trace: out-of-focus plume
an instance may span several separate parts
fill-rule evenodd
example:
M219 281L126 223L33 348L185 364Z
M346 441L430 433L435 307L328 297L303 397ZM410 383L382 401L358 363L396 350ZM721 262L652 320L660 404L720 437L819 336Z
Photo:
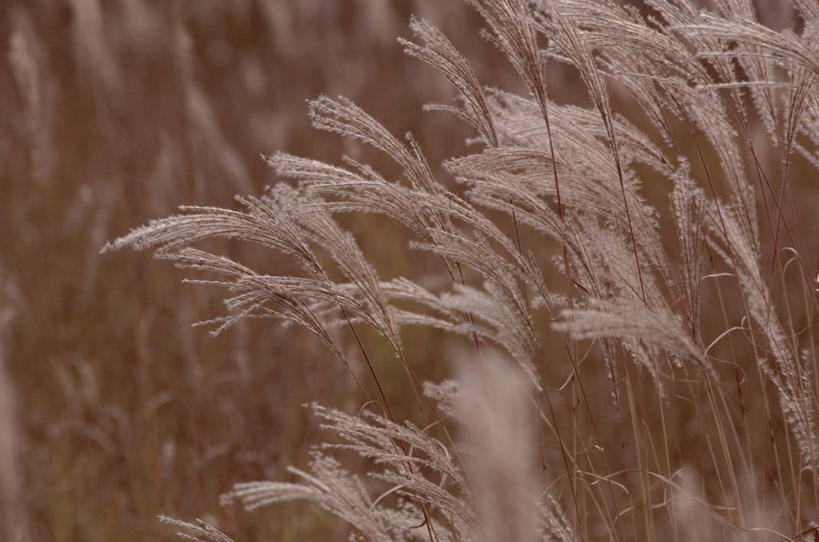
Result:
M19 433L16 421L16 410L14 389L6 368L4 358L5 329L11 317L10 311L0 305L0 539L11 542L24 541L25 525L25 515L22 510L20 470L18 466L19 456Z
M31 22L25 13L14 13L13 29L9 40L8 59L20 96L25 114L26 134L29 144L32 175L35 181L42 182L51 177L53 165L52 123L53 97L53 89L47 73L44 73L44 56L43 45L35 33Z
M190 84L186 94L186 101L188 116L190 124L190 138L195 150L196 160L197 165L201 163L209 166L212 159L214 165L224 172L225 176L233 183L238 190L248 191L251 186L246 168L239 156L224 136L218 121L206 95L198 85Z
M680 482L675 486L672 507L679 540L686 541L713 540L717 530L714 519L710 516L710 510L704 498L702 487L703 483L699 476L689 469L680 472Z
M104 32L103 13L97 0L71 0L71 5L74 16L74 41L76 60L77 64L83 68L94 83L102 85L103 89L113 91L119 88L121 84L121 76L118 65L112 54Z
M459 394L458 409L461 422L461 441L466 470L474 492L475 506L483 531L481 541L531 542L538 539L538 502L543 489L543 477L538 467L538 446L535 433L537 425L530 397L530 387L520 370L498 358L490 357L485 360L474 360L468 363L462 362L459 371L462 388Z

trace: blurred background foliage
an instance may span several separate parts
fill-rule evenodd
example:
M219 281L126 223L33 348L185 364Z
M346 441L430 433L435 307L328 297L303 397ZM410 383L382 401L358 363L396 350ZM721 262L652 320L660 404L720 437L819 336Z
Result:
M305 100L321 94L349 96L398 134L412 130L433 161L465 151L466 130L441 113L420 113L424 101L448 101L453 94L438 74L403 54L395 37L406 34L410 13L430 18L465 48L489 51L477 68L488 75L500 64L497 54L477 37L478 17L459 2L426 0L213 0L191 1L6 0L0 10L5 55L0 56L0 325L5 371L17 398L19 464L14 517L26 519L31 541L171 540L174 530L156 523L158 512L183 518L208 517L242 540L342 539L345 528L302 507L286 506L244 518L218 504L218 496L235 482L262 478L289 479L287 464L304 465L317 429L301 405L311 399L355 411L361 403L348 374L301 330L263 323L243 324L216 338L189 324L222 314L221 293L179 285L182 274L142 253L97 254L102 244L155 217L167 216L181 204L232 206L234 193L258 193L275 179L258 155L278 150L336 161L343 152L374 163L388 176L399 174L387 161L364 148L311 129ZM424 265L410 260L397 225L373 227L366 216L349 224L386 277ZM291 264L277 255L226 243L221 249L265 271L285 273ZM422 376L440 376L439 359L428 359L433 343L408 338ZM391 359L381 363L396 398L409 390Z

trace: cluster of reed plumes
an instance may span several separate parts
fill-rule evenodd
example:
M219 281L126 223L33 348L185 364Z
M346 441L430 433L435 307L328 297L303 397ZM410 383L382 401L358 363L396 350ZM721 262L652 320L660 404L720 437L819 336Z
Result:
M415 41L401 41L407 53L437 68L459 92L455 105L436 105L474 128L471 154L447 160L438 174L412 136L397 137L348 99L320 97L309 106L314 127L357 140L386 153L404 174L388 180L372 167L348 157L336 166L279 152L264 159L283 180L259 196L238 196L239 209L186 206L179 215L153 221L105 247L153 248L158 256L196 273L195 282L227 289L227 314L204 323L218 333L245 318L274 318L312 331L357 382L364 405L357 416L314 405L313 412L334 437L315 451L309 471L292 469L296 482L242 482L223 498L253 509L288 500L309 500L352 525L355 540L799 540L819 536L819 466L815 422L819 376L815 373L817 280L810 247L800 251L799 219L806 203L794 196L794 179L819 169L819 6L810 0L792 0L795 29L780 31L759 23L751 0L726 0L705 11L690 0L647 0L636 7L605 0L467 0L487 23L486 37L505 54L524 85L523 96L481 85L469 62L440 31L421 18L411 21ZM343 225L349 212L383 215L404 225L411 236L409 248L430 258L439 271L417 279L381 277ZM421 383L401 337L406 326L423 326L465 337L455 379L437 383ZM284 276L262 273L228 257L193 246L214 238L236 239L289 255L302 272ZM402 365L418 419L401 421L378 373L387 362ZM589 94L577 104L554 103L547 84L550 71L568 65ZM195 540L230 540L214 526L168 519ZM391 359L375 359L365 327L377 332ZM341 466L352 451L368 466L365 478ZM349 336L358 350L343 347Z

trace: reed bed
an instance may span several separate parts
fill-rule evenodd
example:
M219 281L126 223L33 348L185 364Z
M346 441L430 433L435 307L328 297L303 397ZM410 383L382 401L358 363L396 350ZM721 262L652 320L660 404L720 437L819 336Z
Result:
M399 47L451 85L452 101L427 107L423 119L448 132L430 141L392 130L349 98L320 95L308 103L311 127L347 141L336 156L324 147L318 159L281 151L262 156L277 182L254 192L242 162L209 118L204 95L186 86L186 103L207 151L239 192L231 205L211 205L194 191L191 204L104 245L104 253L131 246L176 264L202 304L224 292L224 309L199 322L223 345L227 336L249 345L248 333L276 322L273 340L289 344L284 364L319 387L291 432L317 426L321 434L304 462L250 480L236 469L233 489L222 488L221 507L199 521L170 506L159 519L193 541L254 540L265 521L285 526L287 517L269 512L304 500L338 520L321 536L373 541L810 540L819 537L819 469L816 433L819 260L815 196L819 151L819 10L813 2L652 0L619 3L606 0L465 0L482 22L481 36L458 36L459 47L425 17L413 17ZM255 401L286 391L289 380L264 380L246 354L229 383L230 395L252 389L238 414L229 408L211 430L257 441L265 423L247 423ZM96 14L76 9L87 31L77 43L102 88L118 85L117 65L95 43ZM37 89L37 63L22 22L14 57L19 87ZM187 370L195 410L220 399L220 383L202 381L193 362ZM28 91L31 133L48 122L36 92ZM97 384L78 368L77 401L88 401ZM484 59L459 52L463 40L491 43ZM204 455L237 457L240 448L215 444ZM147 403L157 409L179 397L157 390ZM33 163L48 165L48 145L31 145ZM213 488L206 460L197 467L195 481ZM507 72L484 73L500 55ZM436 141L464 139L445 153ZM116 447L91 430L100 448ZM183 306L181 318L202 313ZM155 509L161 494L141 508Z

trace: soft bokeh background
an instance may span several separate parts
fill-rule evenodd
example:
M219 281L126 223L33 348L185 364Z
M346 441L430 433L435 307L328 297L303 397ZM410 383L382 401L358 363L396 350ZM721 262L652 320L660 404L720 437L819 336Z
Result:
M421 113L422 102L448 100L453 93L436 72L403 54L395 36L406 35L411 12L430 18L467 50L484 50L480 72L490 76L498 57L477 35L478 17L455 0L282 0L190 1L6 0L0 8L0 126L0 353L6 365L0 373L0 400L16 407L16 421L0 422L0 446L17 451L17 463L0 464L8 531L23 527L34 541L171 540L174 531L155 522L156 514L210 518L242 540L319 540L345 532L336 523L304 507L285 506L247 518L218 505L218 496L235 482L261 478L288 479L287 464L305 465L317 430L301 404L310 400L354 410L361 404L347 374L301 330L266 323L238 326L216 339L190 323L221 314L221 293L180 285L181 273L144 253L97 254L103 243L154 217L166 216L183 203L231 206L234 193L258 193L275 178L258 157L277 150L337 161L343 152L373 160L389 174L394 172L383 158L310 127L306 99L322 94L349 96L400 135L411 129L434 161L463 152L465 131L441 113ZM412 266L403 244L390 237L389 226L374 230L365 218L351 226L387 276ZM227 245L223 249L273 273L290 269L274 255ZM424 353L433 346L428 340L413 347L424 377L436 377L436 360ZM393 394L404 394L404 379L388 377L395 368L383 367Z
M337 162L343 152L376 165L387 177L398 173L389 161L365 148L310 129L305 100L323 94L348 96L399 135L412 130L435 168L442 158L465 153L468 131L445 113L421 113L422 103L448 101L454 94L444 79L430 68L403 55L395 36L406 36L411 12L431 19L470 58L483 82L515 90L521 88L508 65L478 34L480 19L458 0L121 0L4 0L0 12L4 54L0 58L0 474L0 539L17 530L35 541L172 540L173 531L154 520L159 512L184 519L206 517L240 540L344 540L346 528L314 510L293 504L252 515L217 503L234 482L264 478L288 480L287 465L303 466L319 433L302 404L314 400L353 412L362 404L349 376L306 332L262 322L239 325L215 339L190 323L222 314L221 292L180 284L182 273L144 253L97 254L101 245L151 218L169 215L181 204L232 206L234 193L258 193L275 179L258 156L278 150ZM416 278L432 271L406 249L400 227L362 216L347 223L386 279L403 273ZM421 379L439 380L447 368L441 336L409 331L405 340ZM226 243L221 249L267 272L285 273L293 269L287 261L256 249ZM389 397L411 394L398 364L380 361ZM550 72L552 95L565 102L583 100L583 92L565 86L560 68ZM759 2L775 27L789 25L773 0ZM797 188L796 201L819 201L814 184ZM802 235L810 240L819 215L807 208ZM376 361L393 357L370 340ZM659 188L655 198L666 199L667 189Z

